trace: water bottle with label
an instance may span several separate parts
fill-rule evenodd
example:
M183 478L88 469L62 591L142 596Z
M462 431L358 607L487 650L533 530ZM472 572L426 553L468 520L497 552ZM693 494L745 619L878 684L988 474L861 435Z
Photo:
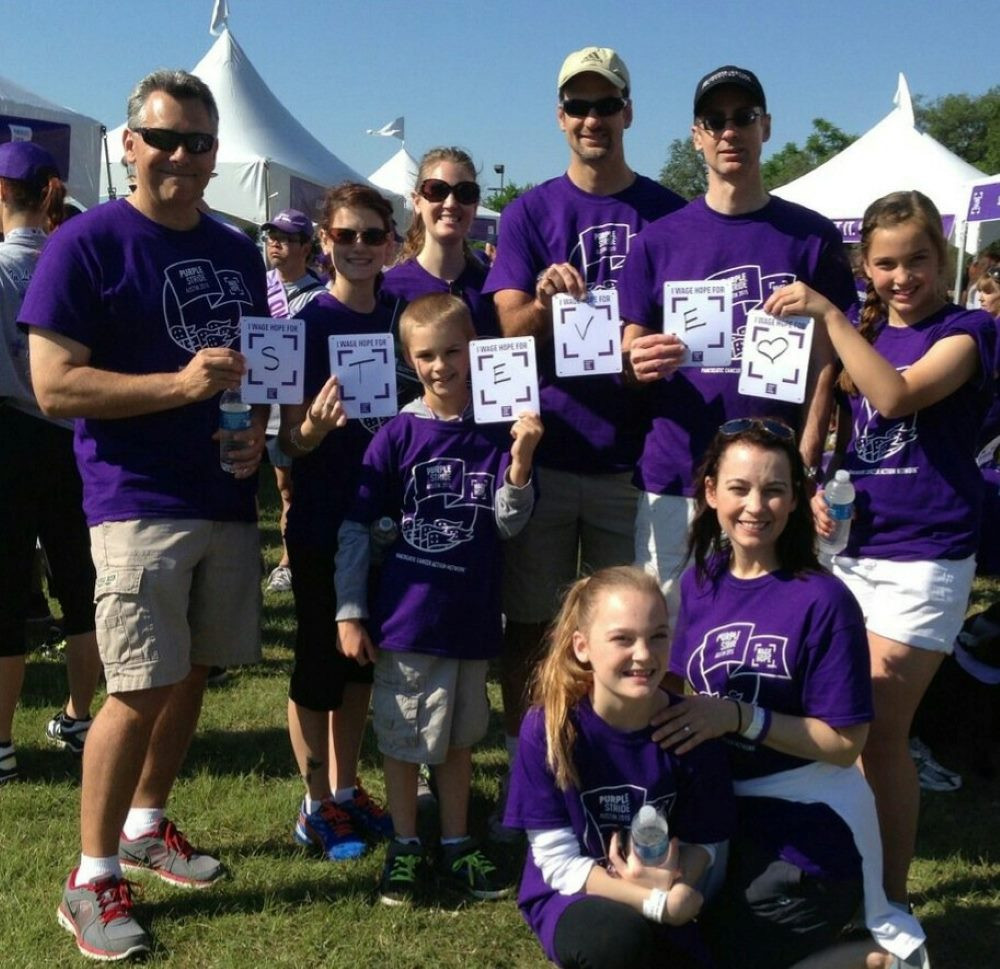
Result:
M819 537L819 555L829 558L842 552L848 543L855 498L855 490L850 478L848 471L842 469L836 472L833 479L826 484L823 493L829 515L834 521L835 527L833 533L827 538Z
M235 432L248 430L252 424L251 405L242 400L240 389L223 391L219 403L220 457L220 467L226 472L233 473L235 469L229 457L230 452L242 449L246 446L244 442L235 441L233 436Z
M632 850L637 858L646 866L659 866L666 860L669 848L669 832L667 820L662 811L650 804L642 806L632 820L631 833Z

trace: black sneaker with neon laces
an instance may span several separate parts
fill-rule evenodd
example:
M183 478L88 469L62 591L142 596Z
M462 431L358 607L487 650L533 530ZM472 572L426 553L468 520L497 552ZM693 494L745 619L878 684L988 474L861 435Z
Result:
M133 903L130 882L120 878L108 877L89 884L75 885L76 869L69 876L57 914L60 925L75 936L78 948L82 955L100 961L114 961L126 959L150 951L151 938L132 916Z
M408 844L393 840L389 845L379 884L379 895L381 903L390 906L399 906L411 904L423 884L427 881L426 858L423 846L419 844Z
M503 883L499 877L496 867L490 859L486 856L473 839L468 838L458 844L442 845L438 868L439 880L445 885L480 900L491 900L505 897L511 892L511 886Z
M124 870L150 870L165 882L183 887L198 889L208 888L224 874L223 864L216 859L195 850L170 819L163 818L157 829L133 840L122 835L119 844L119 861Z

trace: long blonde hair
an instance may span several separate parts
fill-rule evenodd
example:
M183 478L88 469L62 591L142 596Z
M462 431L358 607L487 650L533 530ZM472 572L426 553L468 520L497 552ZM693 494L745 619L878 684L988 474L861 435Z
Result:
M593 674L588 664L583 664L577 659L573 647L574 633L589 630L596 608L606 595L619 589L628 589L662 598L662 593L656 578L634 566L618 566L604 569L576 581L567 591L558 615L548 633L546 654L536 670L533 687L533 703L544 711L547 750L546 761L561 791L577 785L578 778L573 759L573 750L576 739L576 727L571 716L572 711L592 690Z

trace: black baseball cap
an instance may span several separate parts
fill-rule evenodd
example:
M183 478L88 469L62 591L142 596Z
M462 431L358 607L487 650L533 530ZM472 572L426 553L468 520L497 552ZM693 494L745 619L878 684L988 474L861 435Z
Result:
M705 75L698 83L694 97L694 115L698 114L701 103L708 94L717 88L725 86L735 86L743 89L752 95L758 103L761 109L766 113L767 109L764 91L756 75L750 70L732 65L727 65L718 68Z

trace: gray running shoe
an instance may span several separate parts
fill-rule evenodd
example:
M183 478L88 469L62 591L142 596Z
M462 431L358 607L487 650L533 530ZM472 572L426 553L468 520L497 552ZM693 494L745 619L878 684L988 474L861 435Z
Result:
M129 870L150 870L166 882L183 887L198 889L208 888L225 873L221 862L194 849L172 821L164 818L156 830L131 841L122 834L119 844L119 857L122 868Z
M75 936L78 948L82 955L100 961L114 961L126 959L151 950L151 938L132 916L133 901L129 882L121 878L109 877L90 884L76 886L76 869L69 876L57 914L60 925Z
M925 790L941 792L954 792L962 787L962 779L961 775L941 765L934 757L928 745L917 737L912 737L909 742L910 753L917 769L920 786Z
M14 744L0 746L0 785L19 779L19 774Z
M93 722L93 718L75 719L69 717L65 710L60 710L48 723L46 727L46 736L55 743L75 754L82 755L87 734Z
M270 574L265 587L266 591L271 592L290 592L292 589L292 576L290 566L278 565Z

